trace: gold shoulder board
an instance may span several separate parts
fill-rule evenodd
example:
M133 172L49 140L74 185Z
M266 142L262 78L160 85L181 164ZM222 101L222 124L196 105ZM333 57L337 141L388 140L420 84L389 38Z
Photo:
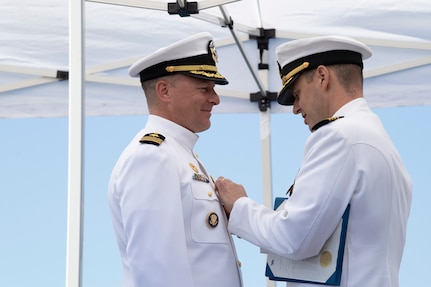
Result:
M165 140L165 137L162 135L158 133L150 133L145 135L138 141L141 143L152 144L158 146Z

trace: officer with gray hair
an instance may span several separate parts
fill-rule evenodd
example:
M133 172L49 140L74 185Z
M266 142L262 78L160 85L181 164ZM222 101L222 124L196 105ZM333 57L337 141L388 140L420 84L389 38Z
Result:
M193 151L199 132L209 129L212 108L221 101L214 89L215 84L228 84L227 80L219 73L216 65L217 57L212 35L204 32L189 37L157 51L132 65L129 70L131 77L140 77L147 101L149 112L148 120L144 129L139 132L125 149L113 169L109 184L109 205L123 267L123 287L158 287L173 286L218 287L222 286L237 287L242 286L241 272L233 241L227 230L227 219L216 194L213 180Z

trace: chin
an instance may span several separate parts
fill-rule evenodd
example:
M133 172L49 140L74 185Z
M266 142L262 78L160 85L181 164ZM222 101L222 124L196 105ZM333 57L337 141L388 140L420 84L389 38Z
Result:
M209 121L206 125L203 125L198 128L196 132L202 132L208 130L210 128L211 124Z

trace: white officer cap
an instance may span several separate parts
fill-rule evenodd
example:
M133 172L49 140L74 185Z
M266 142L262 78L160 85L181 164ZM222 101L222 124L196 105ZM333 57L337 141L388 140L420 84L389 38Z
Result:
M276 49L276 53L279 70L283 85L277 100L280 105L293 105L294 101L290 88L294 81L300 76L302 72L316 68L320 65L349 64L355 64L363 68L363 61L371 56L371 49L364 44L348 37L336 36L324 36L318 37L295 40L279 45Z
M227 79L219 73L216 66L217 60L217 55L211 34L207 32L202 32L186 38L168 46L160 49L153 53L143 58L134 64L129 69L129 75L133 77L140 77L141 83L148 80L177 73L181 73L189 76L213 81L217 84L223 85L228 84Z

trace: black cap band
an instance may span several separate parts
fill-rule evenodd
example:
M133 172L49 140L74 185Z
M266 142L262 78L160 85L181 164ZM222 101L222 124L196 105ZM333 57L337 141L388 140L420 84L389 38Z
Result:
M189 76L213 81L217 84L221 84L223 85L228 84L228 81L218 72L216 64L217 56L213 42L209 40L206 54L202 54L183 58L165 61L159 63L144 69L139 74L141 83L145 81L168 75L172 75L178 73L184 74Z
M312 70L320 65L348 64L354 64L359 65L362 69L363 67L362 57L360 53L355 52L347 50L332 50L303 57L292 62L284 66L281 71L281 76L286 75L292 70L299 66L305 62L310 62L309 66L302 71Z
M169 61L165 61L152 66L140 72L140 78L141 82L156 78L163 76L172 74L174 72L168 72L166 68L170 66L196 65L210 65L214 66L215 64L213 60L212 62L206 53L205 55L201 55Z

